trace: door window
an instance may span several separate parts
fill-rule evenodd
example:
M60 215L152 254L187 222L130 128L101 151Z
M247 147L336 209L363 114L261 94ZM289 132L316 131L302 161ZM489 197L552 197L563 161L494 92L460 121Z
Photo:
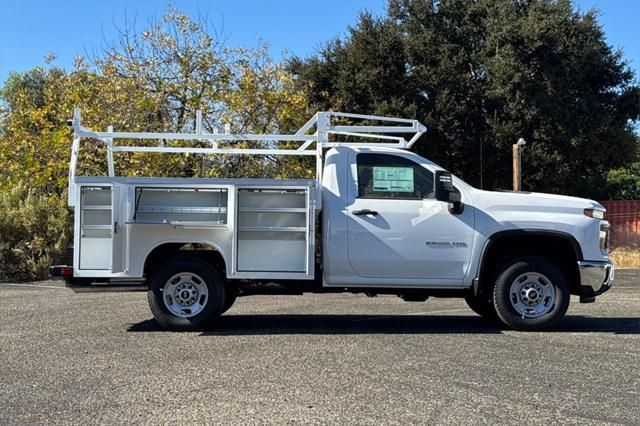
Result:
M434 178L433 173L414 161L399 156L384 154L370 154L366 153L356 155L358 178L358 198L388 199L421 199L434 197Z

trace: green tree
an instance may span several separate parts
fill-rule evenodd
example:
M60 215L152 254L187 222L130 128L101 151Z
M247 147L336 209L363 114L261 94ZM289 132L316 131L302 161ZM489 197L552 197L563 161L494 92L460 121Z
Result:
M48 267L59 262L66 257L68 245L71 241L72 217L67 206L65 197L51 197L44 194L24 183L15 186L9 190L0 192L0 280L13 279L20 279L24 280L45 278Z
M611 170L607 174L606 183L604 192L601 198L604 199L640 199L640 162L635 162L625 167Z
M341 109L366 113L385 113L417 118L427 125L429 131L414 147L417 152L443 165L473 184L487 188L510 188L511 146L520 136L526 139L523 182L525 189L591 196L592 188L604 184L608 171L634 160L637 146L631 122L640 118L640 90L620 51L614 51L607 44L594 10L583 14L574 10L570 0L538 0L534 1L492 0L462 1L390 0L387 17L375 18L364 12L356 26L349 28L347 39L330 41L315 55L307 59L295 58L288 64L301 85L311 91L310 100L317 109Z
M292 78L283 65L274 63L268 52L268 45L262 44L255 49L231 48L225 45L206 19L194 20L171 7L161 20L140 31L128 24L121 30L119 38L96 55L93 61L103 76L126 86L127 90L118 91L125 96L123 110L129 118L122 117L123 121L114 121L132 130L148 130L173 132L193 131L196 110L203 110L203 126L207 132L222 130L225 123L229 123L233 132L254 133L274 132L299 126L304 123L308 103L305 92L295 89ZM208 158L201 156L132 154L127 156L129 167L124 173L138 175L163 174L199 177L206 176L227 177L232 174L256 177L274 175L278 164L275 158L235 157L220 157ZM131 96L133 92L136 112L131 113ZM205 142L199 143L189 142L189 146L205 146ZM176 147L180 141L168 142ZM124 102L116 100L116 108ZM237 146L250 144L233 142ZM222 148L230 143L220 143ZM146 119L139 119L146 113Z

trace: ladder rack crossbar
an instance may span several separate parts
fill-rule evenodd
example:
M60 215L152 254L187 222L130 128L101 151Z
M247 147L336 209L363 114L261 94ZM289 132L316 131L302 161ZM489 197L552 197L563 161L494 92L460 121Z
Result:
M400 145L407 140L402 137L398 137L382 135L372 134L361 133L357 132L339 131L335 131L331 134L346 136L362 137L369 138L389 140L393 140L397 141Z
M77 134L81 137L101 140L112 139L171 140L203 140L226 141L315 141L318 137L311 135L293 135L271 134L212 134L182 133L167 133L123 132L95 132L87 130L80 130Z
M258 149L242 148L206 148L184 147L149 147L127 146L115 146L112 148L114 152L136 152L159 153L174 153L197 154L221 154L244 155L250 154L257 155L293 155L312 156L316 155L315 151L305 150L307 151L291 150Z
M421 124L416 120L403 118L382 116L372 115L368 115L352 113L338 112L330 112L331 116L340 117L351 118L368 120L375 121L397 122L402 123L409 123L413 124L416 123Z

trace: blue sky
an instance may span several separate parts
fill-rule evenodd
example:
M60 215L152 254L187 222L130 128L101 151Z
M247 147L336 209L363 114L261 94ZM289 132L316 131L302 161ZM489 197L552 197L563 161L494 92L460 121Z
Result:
M136 17L138 26L143 27L152 17L160 18L170 4L165 1L143 0L0 0L0 83L5 80L10 71L23 71L43 64L45 55L51 51L57 55L56 65L70 67L76 54L99 47L103 38L109 40L115 37L114 23L123 24L126 15L130 18ZM360 10L367 9L376 14L384 13L386 0L376 0L193 0L173 2L179 10L193 16L206 13L217 28L223 29L231 46L256 46L259 37L271 44L273 56L278 59L285 50L297 55L304 56L311 54L320 44L334 36L344 34L347 26L354 23ZM608 43L623 49L626 58L640 77L640 0L578 0L577 5L582 11L595 7L601 10L600 21L604 27Z

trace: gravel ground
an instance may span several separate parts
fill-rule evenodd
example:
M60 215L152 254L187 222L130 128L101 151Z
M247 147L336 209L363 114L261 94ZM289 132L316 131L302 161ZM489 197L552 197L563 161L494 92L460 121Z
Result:
M0 326L0 357L3 366L0 387L0 424L35 423L287 423L430 424L453 423L499 423L640 424L640 271L618 271L615 287L593 304L581 305L574 298L567 317L553 332L516 332L505 330L474 315L460 299L431 299L425 303L406 303L395 297L368 298L356 295L263 296L240 299L215 328L205 332L177 333L161 331L151 317L144 293L74 294L59 282L27 284L0 284L0 300L4 320Z

